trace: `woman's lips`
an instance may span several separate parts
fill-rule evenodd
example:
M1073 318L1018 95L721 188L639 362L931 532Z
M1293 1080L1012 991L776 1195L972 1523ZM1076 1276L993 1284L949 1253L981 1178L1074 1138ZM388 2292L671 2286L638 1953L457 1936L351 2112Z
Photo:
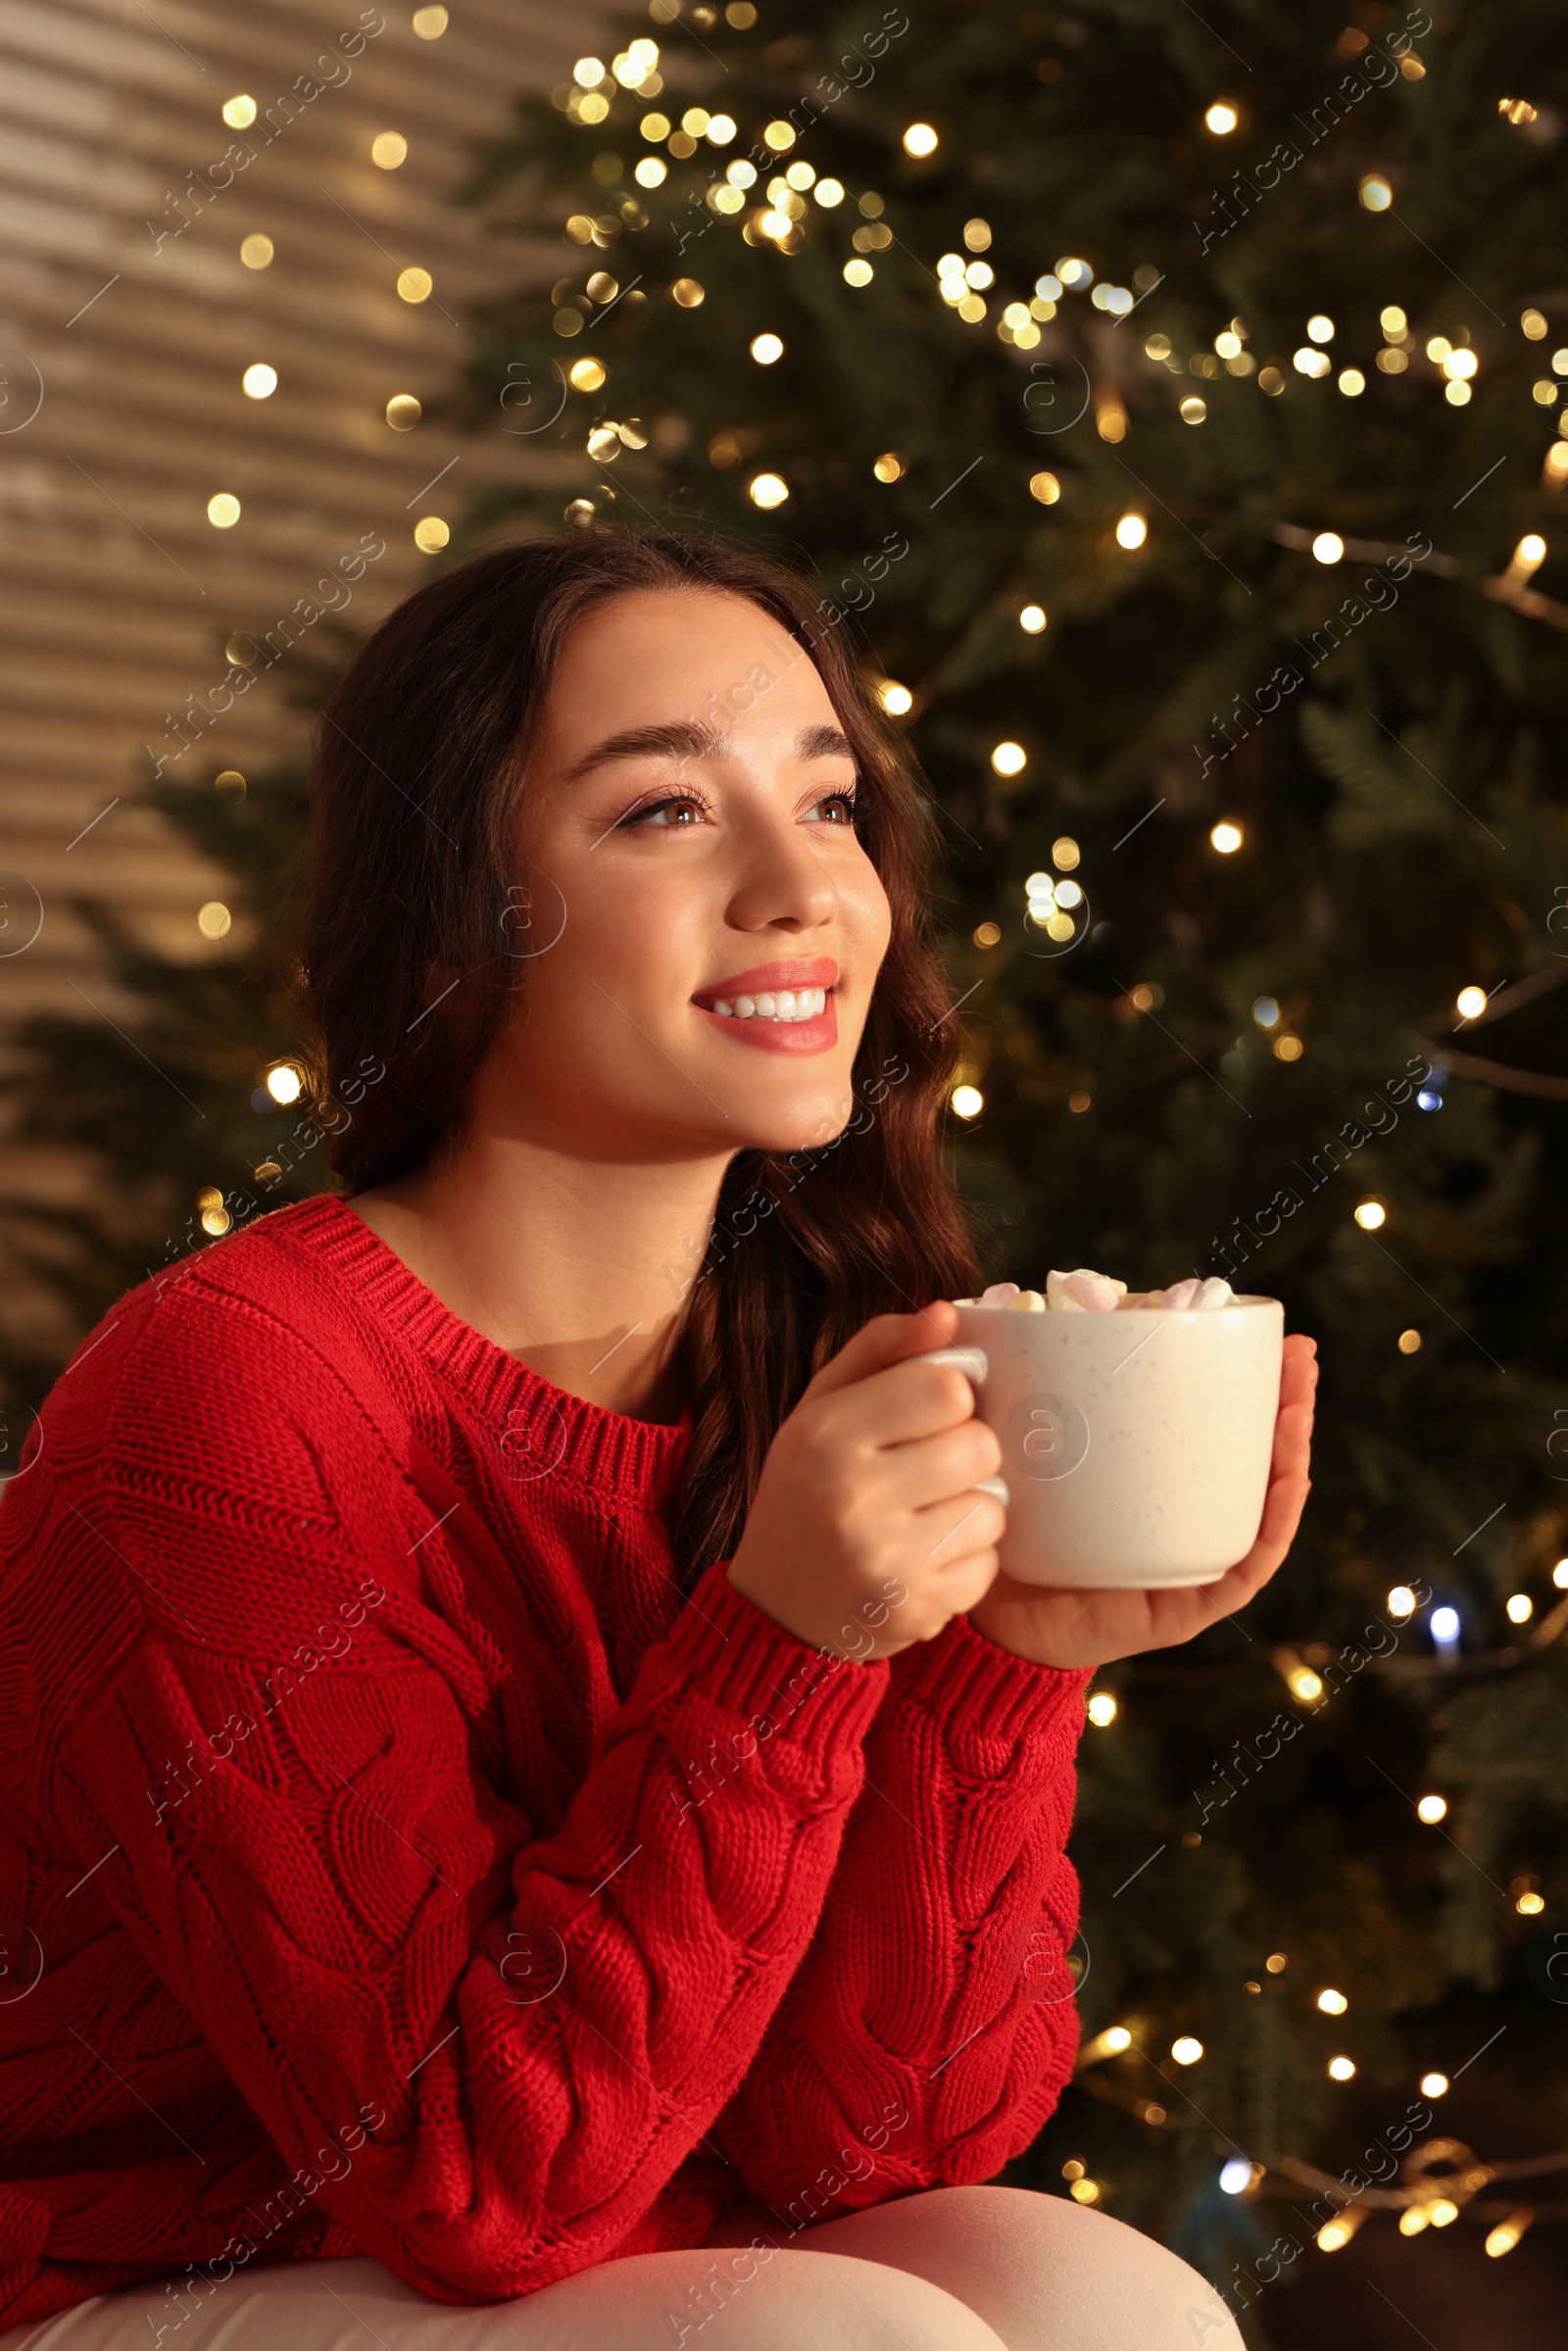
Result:
M772 1019L757 1015L749 1017L723 1016L702 1005L696 1007L711 1029L738 1043L767 1053L798 1054L817 1053L837 1045L836 995L829 989L823 1011L806 1020Z

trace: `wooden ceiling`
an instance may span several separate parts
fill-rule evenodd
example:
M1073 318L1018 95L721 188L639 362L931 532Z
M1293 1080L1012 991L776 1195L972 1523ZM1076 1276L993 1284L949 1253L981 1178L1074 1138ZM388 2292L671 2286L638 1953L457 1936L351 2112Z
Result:
M417 37L411 0L377 9L347 0L5 0L0 10L0 1036L35 1007L126 1015L69 899L103 898L163 952L198 961L235 949L201 937L195 914L220 881L134 799L152 754L203 791L216 768L262 764L304 739L304 723L268 676L216 719L200 707L228 671L223 649L236 630L260 640L333 578L330 599L354 627L371 625L429 568L412 534L421 516L458 517L468 485L549 463L504 426L467 438L425 420L400 433L385 418L393 395L437 400L462 361L465 305L558 265L557 249L497 240L448 198L466 171L466 141L501 128L514 93L559 82L591 37L593 12L537 0L454 0L441 37ZM370 144L389 129L408 141L400 168L378 169ZM428 271L433 291L416 304L400 298L396 280L409 266ZM241 377L257 362L276 370L270 398L247 398ZM215 528L208 501L224 492L240 502L237 522ZM270 267L246 267L241 242L261 234L273 242ZM258 111L248 128L225 124L222 107L247 94ZM355 576L340 559L379 545L385 550Z

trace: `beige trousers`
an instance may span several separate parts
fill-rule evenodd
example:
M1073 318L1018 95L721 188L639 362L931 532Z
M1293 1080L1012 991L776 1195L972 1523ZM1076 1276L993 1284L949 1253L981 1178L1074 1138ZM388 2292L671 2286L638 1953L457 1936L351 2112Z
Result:
M723 2217L707 2247L612 2260L516 2301L459 2307L433 2302L368 2257L275 2265L242 2273L201 2294L172 2295L165 2280L101 2295L57 2317L0 2334L0 2351L369 2351L372 2340L386 2351L1242 2351L1242 2339L1218 2293L1177 2257L1134 2229L1061 2198L1004 2186L936 2188L809 2229L788 2241L763 2208L745 2204Z

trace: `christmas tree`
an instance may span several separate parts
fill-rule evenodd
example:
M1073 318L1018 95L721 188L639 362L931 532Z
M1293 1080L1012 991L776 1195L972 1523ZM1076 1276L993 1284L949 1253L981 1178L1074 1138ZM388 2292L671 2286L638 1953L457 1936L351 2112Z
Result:
M306 1071L285 1015L292 909L300 881L308 798L303 760L285 759L259 775L209 766L186 782L144 774L140 798L230 879L223 898L207 902L198 916L205 938L225 944L220 959L175 961L145 943L108 907L85 897L73 901L121 991L140 1007L132 1031L116 1020L38 1012L13 1030L3 1087L9 1137L17 1143L66 1147L90 1173L88 1199L7 1200L0 1223L6 1258L56 1309L57 1326L72 1334L64 1348L29 1331L8 1330L0 1355L0 1476L21 1467L36 1410L74 1345L132 1284L164 1273L258 1212L325 1189L327 1175ZM291 695L308 708L322 700L333 655L309 669L292 663Z
M559 280L493 305L478 322L469 414L501 405L574 465L537 519L586 528L689 517L805 554L823 585L822 624L855 628L942 814L953 994L969 1062L953 1097L953 1148L1003 1275L1088 1262L1151 1284L1198 1270L1280 1296L1325 1356L1315 1493L1295 1557L1257 1605L1186 1650L1107 1669L1092 1700L1076 1847L1086 1927L1058 1981L1080 1978L1087 2049L1078 2086L1016 2174L1160 2232L1247 2306L1313 2241L1335 2248L1381 2207L1383 2229L1482 2220L1500 2253L1563 2178L1518 2188L1429 2152L1462 2067L1525 2084L1547 2150L1568 2140L1553 1919L1565 1916L1568 1390L1558 1379L1567 1068L1553 990L1568 977L1568 840L1560 766L1566 606L1550 596L1568 299L1545 260L1559 188L1546 11L1252 10L1101 4L1049 9L689 8L659 0L485 155L469 194L514 227L563 232Z
M1568 1071L1555 991L1568 977L1563 530L1568 294L1555 254L1564 110L1548 9L1419 11L1084 0L1068 14L977 0L933 11L656 0L480 157L468 195L506 231L560 240L555 272L488 305L453 411L532 436L548 490L480 500L453 551L501 530L703 524L798 556L820 581L823 624L852 630L929 787L948 852L942 913L966 1061L953 1096L952 1150L1001 1276L1093 1263L1143 1286L1210 1271L1280 1298L1324 1357L1314 1493L1294 1557L1242 1622L1097 1678L1073 1848L1085 1888L1083 1937L1020 1996L1080 1998L1085 2059L1059 2113L1008 2178L1098 2205L1165 2238L1215 2279L1255 2343L1291 2329L1289 2282L1434 2228L1499 2256L1567 2208L1568 2088L1560 2020L1568 1997L1568 1380L1562 1365ZM126 1123L121 1181L255 1188L257 1067L288 1048L263 1003L139 963L149 1030L206 1123L171 1125L167 1091L98 1038L88 1083L39 1084L29 1120L84 1133L93 1087ZM268 932L297 823L282 796L262 827L213 838ZM51 1073L72 1041L47 1023L34 1039ZM114 1250L83 1219L99 1284Z

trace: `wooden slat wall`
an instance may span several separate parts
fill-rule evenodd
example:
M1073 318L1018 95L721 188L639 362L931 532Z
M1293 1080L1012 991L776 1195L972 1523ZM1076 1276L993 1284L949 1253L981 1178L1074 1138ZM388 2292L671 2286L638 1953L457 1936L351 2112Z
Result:
M466 140L500 128L514 92L562 80L592 35L593 12L538 0L452 0L448 31L433 42L413 33L411 2L364 10L352 0L0 0L0 340L42 374L43 405L30 422L0 434L0 862L22 881L14 922L39 893L45 919L33 945L0 960L0 1035L35 1006L123 1011L65 900L74 892L106 898L164 951L193 959L232 951L201 940L194 915L219 879L130 801L146 744L173 753L165 717L220 681L228 635L272 627L335 559L374 532L387 546L356 588L350 621L372 622L428 569L411 535L420 514L456 514L465 484L548 462L504 429L470 440L426 422L401 435L383 417L392 393L438 398L462 357L464 307L534 268L553 274L560 254L498 241L445 200L466 170ZM168 770L179 779L263 762L303 738L303 723L265 680ZM385 24L331 73L345 73L270 138L265 110L345 33ZM144 223L174 228L181 215L168 202L240 139L256 158L160 247ZM371 137L388 127L408 137L408 161L389 172L369 161ZM432 272L432 299L411 307L394 290L399 268L412 263ZM278 369L279 389L261 403L243 396L241 371L256 360ZM207 520L208 497L226 489L243 502L238 525L220 531ZM248 132L226 127L220 108L243 91L265 112ZM252 230L274 239L272 266L249 270L237 249ZM0 427L26 406L26 366L12 367Z
M122 1022L133 1017L68 902L74 894L107 901L144 941L190 962L235 957L245 940L204 941L194 918L223 880L133 798L151 747L172 755L185 738L165 722L227 674L222 649L233 632L273 629L337 558L378 535L387 551L363 572L345 617L369 626L429 570L412 528L425 513L453 518L476 478L539 478L552 462L539 444L496 428L469 439L425 421L402 434L384 421L391 394L438 400L461 363L465 305L561 266L560 247L495 239L447 199L468 170L467 141L502 129L514 94L561 82L597 31L593 7L549 0L450 0L449 28L434 42L415 36L412 0L367 9L345 0L0 0L0 1068L15 1022L40 1007ZM0 1111L0 1324L21 1346L67 1352L80 1335L4 1245L5 1202L83 1200L98 1178L79 1154L5 1142ZM306 723L267 676L166 770L201 791L219 766L252 769L304 743ZM146 226L177 227L176 196L238 139L256 156L160 244ZM275 101L336 47L315 97L291 118ZM370 140L384 128L406 135L408 159L390 172L371 163ZM277 368L278 390L261 403L242 394L242 370L259 360ZM404 265L431 272L433 297L412 307L394 289ZM272 237L276 258L260 272L241 265L239 242L253 230ZM222 103L245 91L262 112L249 131L223 124ZM235 527L213 528L206 504L220 490L243 502ZM32 369L43 382L42 407L26 417ZM355 57L337 38L371 31Z

